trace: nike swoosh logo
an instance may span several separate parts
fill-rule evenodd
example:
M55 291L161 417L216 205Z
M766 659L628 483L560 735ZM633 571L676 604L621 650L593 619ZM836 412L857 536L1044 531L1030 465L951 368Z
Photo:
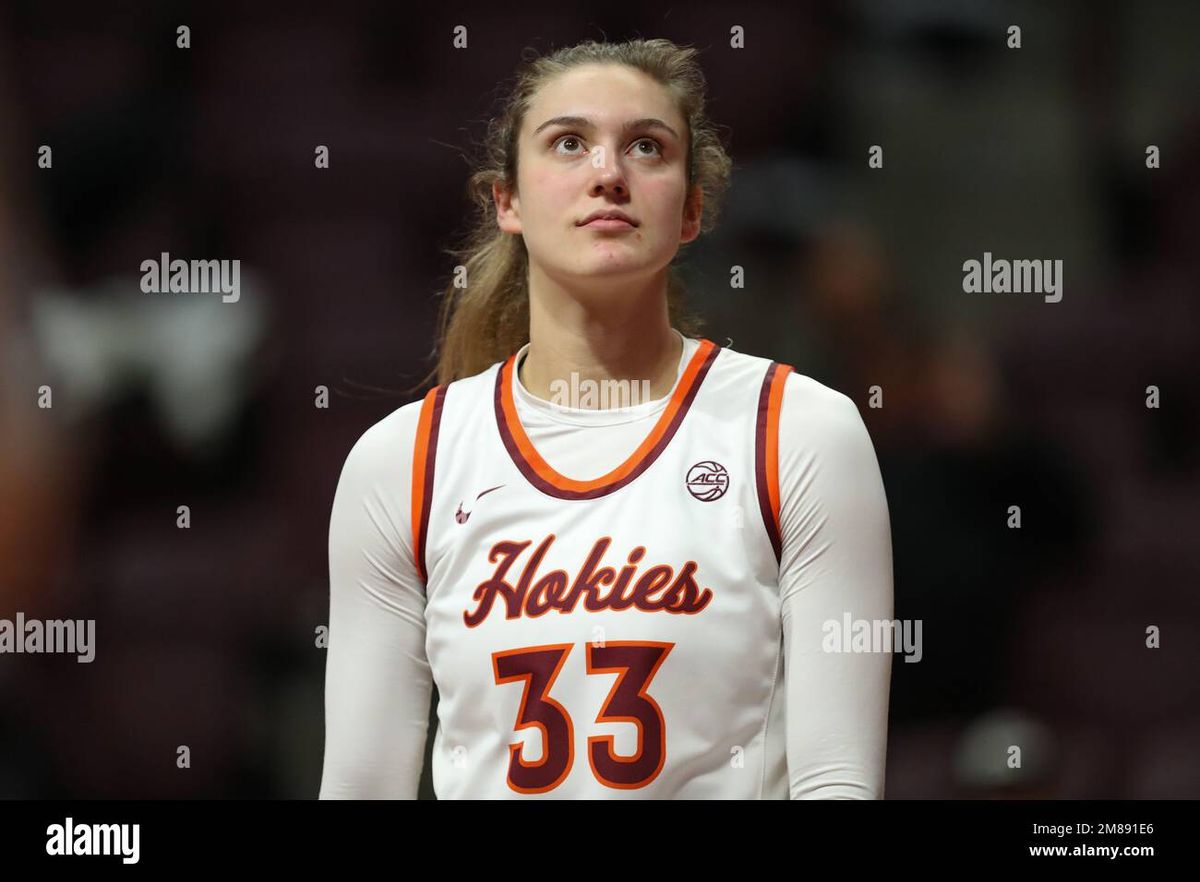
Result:
M461 500L455 515L455 519L457 523L462 524L468 520L473 510L463 512ZM479 493L476 498L477 502L482 496L506 486L502 484L487 489Z

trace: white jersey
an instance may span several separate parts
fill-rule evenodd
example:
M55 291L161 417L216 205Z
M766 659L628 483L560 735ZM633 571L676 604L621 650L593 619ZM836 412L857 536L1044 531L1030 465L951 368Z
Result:
M416 795L430 680L440 693L431 773L438 798L780 798L808 796L881 797L890 656L821 653L822 624L844 616L891 618L890 536L878 467L858 411L849 399L777 363L700 340L686 339L674 390L667 398L629 409L624 425L641 440L632 450L605 451L603 472L588 468L590 419L612 419L602 411L561 409L568 422L554 423L555 406L532 398L515 377L522 351L470 378L439 386L405 408L404 446L387 454L411 459L406 492L382 505L379 488L361 495L350 487L350 460L339 487L331 530L331 622L327 684L327 749L321 796ZM339 508L365 502L366 520L389 536L378 548L354 548L337 528ZM788 430L812 434L809 443L787 443ZM374 721L393 731L361 731ZM548 462L549 439L562 454Z

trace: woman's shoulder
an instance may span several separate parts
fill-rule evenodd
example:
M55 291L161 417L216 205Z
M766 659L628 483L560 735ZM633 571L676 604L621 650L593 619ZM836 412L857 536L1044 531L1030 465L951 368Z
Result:
M404 480L411 473L413 452L424 400L424 395L397 408L368 426L356 439L345 457L341 477L341 483L372 484L388 480Z
M761 395L765 383L782 381L783 387L780 396L779 423L781 442L795 447L835 449L842 443L868 438L867 430L857 404L849 395L802 372L803 367L764 356L748 354L729 349L727 353L734 364L741 367L758 380L757 391Z
M729 368L739 368L760 384L768 380L768 371L774 366L775 372L771 377L778 377L782 371L784 386L782 395L784 404L781 410L781 418L792 418L802 414L808 420L844 420L849 414L858 415L857 406L848 395L803 373L801 367L765 356L742 352L723 346L723 355Z
M807 375L792 371L787 374L779 415L780 447L782 459L805 460L812 456L827 462L847 462L863 467L875 461L874 447L858 404L848 395Z
M858 415L857 405L847 394L793 369L787 372L784 391L784 399L792 405L794 409L803 409L811 415L832 418L844 418L849 412Z

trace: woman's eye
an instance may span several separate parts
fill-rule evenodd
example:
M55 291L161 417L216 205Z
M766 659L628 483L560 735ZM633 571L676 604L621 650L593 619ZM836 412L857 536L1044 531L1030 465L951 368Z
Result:
M635 143L635 147L639 145L648 145L654 148L654 153L644 153L641 155L652 156L660 152L658 143L652 139L648 138L644 138Z
M571 135L566 135L557 139L555 146L557 147L568 142L580 143L579 139L575 136ZM577 151L572 150L567 153L573 153Z

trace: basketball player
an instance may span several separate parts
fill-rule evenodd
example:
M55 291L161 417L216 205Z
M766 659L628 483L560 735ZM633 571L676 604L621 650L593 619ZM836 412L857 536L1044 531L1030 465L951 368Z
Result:
M891 655L828 651L827 630L845 619L892 619L891 544L884 488L870 437L853 401L790 368L687 333L670 264L682 245L695 239L729 176L729 162L703 113L703 78L691 50L652 40L570 47L528 66L490 137L490 165L472 179L486 222L465 257L468 285L450 292L443 317L438 386L369 428L347 456L333 504L329 541L331 604L326 683L326 744L320 798L417 796L432 687L439 693L431 775L437 798L882 798ZM648 382L649 398L608 408L555 399L572 383L641 380Z

